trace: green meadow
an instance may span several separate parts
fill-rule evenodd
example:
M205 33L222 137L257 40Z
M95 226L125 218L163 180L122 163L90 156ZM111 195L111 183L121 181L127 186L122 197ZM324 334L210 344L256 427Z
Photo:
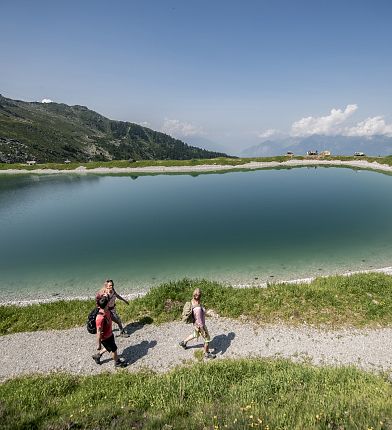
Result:
M331 328L346 327L378 327L387 326L392 323L392 277L384 274L368 273L349 276L333 276L316 278L311 284L270 284L265 288L256 287L250 288L237 288L211 281L182 279L178 281L166 283L152 289L144 296L131 301L129 307L121 302L117 305L124 321L140 321L158 324L180 319L183 304L190 296L195 287L203 290L203 301L208 309L213 309L219 316L245 319L261 324L283 323L293 325L309 324L314 326ZM89 312L94 306L94 300L71 300L25 306L1 306L0 334L4 335L19 332L55 329L65 329L83 325Z

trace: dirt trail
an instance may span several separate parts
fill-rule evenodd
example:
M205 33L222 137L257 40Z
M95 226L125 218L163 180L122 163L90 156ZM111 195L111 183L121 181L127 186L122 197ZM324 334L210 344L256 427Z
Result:
M304 326L298 328L281 325L261 327L248 323L216 317L208 319L207 323L212 337L211 348L217 355L217 359L247 357L259 357L288 358L298 362L306 361L318 365L354 365L364 370L377 371L392 371L392 328L368 329L361 330L349 329L327 331ZM78 374L91 374L115 370L108 354L103 355L102 365L96 365L91 356L95 353L95 336L87 333L85 326L67 330L12 334L0 337L0 381L17 376L33 373L47 373L57 371L63 371ZM173 322L158 326L152 325L129 324L127 328L130 338L116 338L120 353L129 364L128 372L148 368L157 371L166 371L189 360L196 361L195 353L202 345L201 341L194 341L187 350L183 350L177 343L191 333L192 327L180 322Z

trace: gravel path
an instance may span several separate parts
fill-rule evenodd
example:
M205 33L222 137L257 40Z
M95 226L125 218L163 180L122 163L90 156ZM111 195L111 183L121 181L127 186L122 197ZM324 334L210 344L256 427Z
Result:
M364 370L377 371L392 371L392 328L368 329L363 330L349 329L329 331L305 327L296 328L280 325L262 327L236 320L215 317L208 319L207 323L213 339L211 347L217 355L217 359L247 357L274 357L289 358L297 362L310 362L317 365L354 365ZM91 356L95 351L95 336L87 333L85 326L73 329L58 331L47 331L14 334L0 337L0 381L20 375L58 371L63 371L78 374L90 374L116 370L108 354L103 355L102 365L96 365ZM203 345L195 340L186 351L179 347L178 341L190 334L192 327L180 322L173 322L158 326L152 325L129 324L127 328L130 338L116 338L120 353L129 363L128 372L147 368L159 371L166 371L189 360L196 361L194 353Z

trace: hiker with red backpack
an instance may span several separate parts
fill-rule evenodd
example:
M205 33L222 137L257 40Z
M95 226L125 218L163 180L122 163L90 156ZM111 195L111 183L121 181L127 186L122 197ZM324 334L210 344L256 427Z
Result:
M209 351L210 336L207 327L205 323L205 309L201 303L201 290L198 288L194 290L192 300L184 305L183 320L186 322L193 322L194 330L192 334L182 341L178 343L182 348L187 349L187 343L192 340L201 336L204 340L204 357L209 359L213 359L217 356Z
M114 362L114 366L117 368L126 367L127 363L123 361L118 357L117 348L112 330L112 315L109 309L109 299L107 296L103 296L98 302L99 310L96 319L96 332L97 348L98 352L92 356L92 357L97 364L101 364L101 357L106 351L111 352Z

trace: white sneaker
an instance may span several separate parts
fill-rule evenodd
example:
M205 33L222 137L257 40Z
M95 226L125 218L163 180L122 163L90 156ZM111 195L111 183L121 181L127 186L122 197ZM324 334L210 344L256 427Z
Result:
M215 359L216 357L216 355L210 352L207 353L205 353L204 356L206 359Z

